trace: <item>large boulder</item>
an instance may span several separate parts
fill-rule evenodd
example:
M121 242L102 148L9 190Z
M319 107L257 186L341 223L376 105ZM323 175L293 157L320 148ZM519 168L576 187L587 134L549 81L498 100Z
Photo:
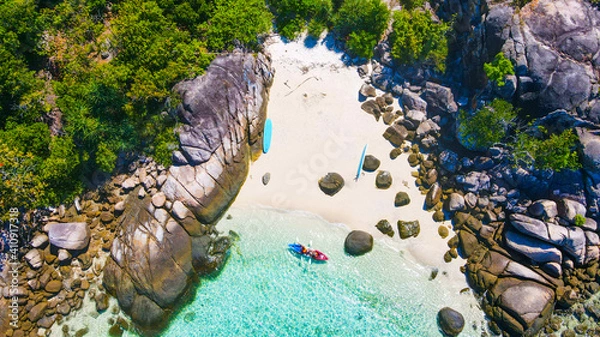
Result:
M319 179L318 183L321 190L327 195L332 196L339 192L343 188L344 184L344 179L340 174L333 172L334 173L329 173L320 179Z
M557 202L558 216L572 224L575 224L575 217L579 215L584 217L587 211L586 206L574 200L563 198Z
M83 222L78 222L74 223L51 223L47 225L49 242L56 247L71 250L81 250L86 248L90 241L91 231L87 223Z
M505 241L507 246L517 252L522 254L537 263L542 263L551 262L562 263L562 252L554 246L545 242L514 231L506 231L505 236Z
M171 313L175 311L197 276L212 272L222 265L230 244L228 237L219 237L213 226L236 196L247 175L249 162L260 154L262 132L266 116L266 100L273 75L268 57L260 53L255 55L236 53L216 57L204 75L178 84L175 89L183 99L178 109L181 125L178 130L180 148L173 153L174 164L160 181L160 192L164 194L165 202L173 205L170 212L154 206L151 197L147 195L140 199L134 183L128 189L133 189L126 200L122 215L118 219L118 230L110 251L110 256L104 269L103 284L106 290L117 298L122 309L144 334L155 335L163 328ZM153 200L159 205L163 200Z
M589 2L578 0L540 0L524 6L504 29L510 33L503 48L516 64L516 73L520 83L518 99L524 103L533 104L542 114L559 109L571 110L578 107L585 108L594 84L598 82L597 72L594 71L600 61L598 57L600 49L600 12L593 8Z
M454 99L451 89L432 82L427 82L423 95L424 99L427 103L427 111L430 116L438 115L443 114L453 114L458 111L458 107Z
M551 223L546 223L540 220L520 214L512 214L510 217L511 223L515 229L524 234L551 244L559 248L573 257L579 266L586 262L586 237L584 232L581 228L571 227L565 227Z
M349 233L345 240L344 245L345 250L347 254L351 255L356 256L362 255L371 251L373 246L373 237L369 233L362 231L358 230L354 230Z
M443 333L447 336L458 336L462 331L464 327L465 321L463 315L459 312L449 307L445 307L438 311L437 320L439 327Z

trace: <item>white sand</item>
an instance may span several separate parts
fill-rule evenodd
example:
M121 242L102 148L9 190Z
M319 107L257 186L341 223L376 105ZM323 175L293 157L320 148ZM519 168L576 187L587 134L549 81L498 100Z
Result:
M449 264L444 263L443 255L448 249L446 242L452 235L444 240L439 237L437 230L440 225L432 220L432 213L423 210L424 198L420 193L411 174L415 169L408 165L406 153L392 161L388 156L393 147L382 135L387 127L382 121L376 122L373 116L361 110L357 95L363 81L358 75L356 67L347 67L341 60L342 54L329 50L322 41L310 49L304 46L303 41L284 43L275 36L268 48L272 56L275 76L269 99L268 116L273 122L272 144L269 153L260 157L251 167L249 176L232 207L266 206L279 209L308 211L319 215L329 222L346 224L349 228L363 230L382 240L385 236L374 227L379 220L388 219L397 233L396 220L420 220L421 232L417 238L401 240L397 234L390 240L398 241L403 250L408 250L421 264L439 267L440 272L446 271L450 278L466 287L465 277L458 269L465 262L459 259ZM367 154L372 154L382 161L379 170L386 170L392 173L393 183L388 190L380 190L375 187L376 172L368 173L363 171L358 181L354 181L361 153L365 144L368 144ZM345 187L333 197L325 195L318 187L318 179L329 172L338 172L345 180ZM394 206L394 197L398 191L406 191L412 200L409 205L398 208ZM268 172L272 175L267 187L262 184L261 177ZM398 108L397 99L393 104Z

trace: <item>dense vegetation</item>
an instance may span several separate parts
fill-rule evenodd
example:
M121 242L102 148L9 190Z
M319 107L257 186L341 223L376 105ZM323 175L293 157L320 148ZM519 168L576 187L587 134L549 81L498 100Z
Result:
M200 75L213 57L213 53L239 46L255 49L260 34L270 31L272 16L263 0L171 0L163 1L141 0L123 0L110 3L104 0L4 0L0 6L0 173L4 178L0 186L0 212L10 207L56 204L70 199L84 188L84 181L97 169L107 172L113 171L119 154L145 153L168 165L176 137L173 131L178 121L169 108L177 99L170 90L180 80Z
M429 12L418 9L412 10L405 10L393 12L393 31L390 38L391 42L391 53L394 58L399 64L404 65L412 64L418 62L432 65L440 71L445 72L445 62L448 52L448 39L447 35L450 29L450 24L442 22L435 22Z
M335 28L336 33L345 41L350 52L361 57L368 58L373 57L373 49L381 38L388 25L390 13L386 5L379 0L346 0L342 5L334 18Z
M459 123L458 132L462 145L471 150L482 151L497 143L502 142L513 148L512 154L516 165L534 166L539 169L550 169L558 171L565 169L577 169L581 167L580 161L576 148L577 137L572 130L566 130L560 134L551 134L544 128L540 126L536 127L517 128L516 120L519 113L510 103L500 99L496 99L487 106L477 111L472 115L468 115L463 110L459 114Z

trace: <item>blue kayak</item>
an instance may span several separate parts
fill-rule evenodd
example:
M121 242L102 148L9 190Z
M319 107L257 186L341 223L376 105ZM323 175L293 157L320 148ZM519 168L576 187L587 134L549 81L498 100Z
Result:
M272 121L268 118L265 123L263 138L263 153L267 154L269 150L271 145L272 134L272 130L273 126L272 125Z

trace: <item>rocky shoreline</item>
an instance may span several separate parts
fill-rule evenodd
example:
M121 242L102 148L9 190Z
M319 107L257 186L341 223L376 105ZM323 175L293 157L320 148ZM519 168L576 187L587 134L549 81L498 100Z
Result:
M598 69L595 63L573 56L575 45L558 45L561 36L571 35L571 42L583 37L590 22L597 22L600 14L582 1L542 1L525 6L519 13L505 4L476 4L472 8L440 6L440 15L459 9L459 18L473 14L487 31L470 30L470 34L483 34L491 55L501 50L516 61L517 75L500 93L494 85L482 89L480 97L500 96L510 100L516 99L540 114L535 124L557 131L575 129L579 139L579 150L583 166L582 170L557 172L514 166L510 148L500 145L474 154L457 148L456 123L459 108L470 110L482 103L465 97L455 100L454 95L466 93L458 84L439 85L436 78L414 69L394 68L386 56L386 41L379 46L380 57L369 65L358 70L365 80L361 93L364 97L375 96L374 86L388 94L363 102L363 110L390 125L383 135L395 147L390 154L392 158L404 151L410 151L409 163L418 169L417 183L426 197L425 207L432 211L434 220L441 222L450 220L456 237L451 239L445 259L449 261L459 255L468 259L464 271L470 285L480 296L483 310L490 319L490 330L496 334L533 336L539 333L569 336L577 334L598 335L598 316L593 304L600 280L599 266L598 189L600 178L599 128L594 114L597 94L590 90L599 80L590 69ZM555 308L572 312L582 321L575 326L561 327L563 319L552 315ZM392 93L404 110L392 114L383 102ZM551 80L545 66L560 72L567 68L581 70L581 77L575 70ZM539 64L540 54L557 55L555 67ZM542 30L551 26L561 31L552 37ZM461 71L482 73L468 63ZM566 88L574 77L583 82ZM410 237L409 228L404 226L406 233L402 238ZM416 145L406 146L405 139Z
M174 165L167 169L147 158L134 161L119 175L106 182L100 190L88 193L68 209L62 206L52 212L30 213L20 221L33 229L34 236L30 243L24 238L20 248L24 263L19 266L19 286L14 294L18 300L18 323L11 327L8 317L3 315L0 325L7 336L35 336L46 333L54 323L60 323L71 311L80 309L85 298L95 300L98 313L108 310L109 294L117 298L120 306L110 309L115 316L109 334L117 336L133 328L147 335L159 335L170 316L183 303L203 276L217 270L224 262L230 243L228 236L220 236L214 226L237 194L246 177L250 161L258 157L263 126L265 121L268 92L273 76L269 58L262 54L253 55L236 52L216 58L204 75L193 80L181 82L176 89L183 98L177 112L183 124L179 130L180 148L173 153ZM1 305L6 308L11 299L10 280L5 270L3 277ZM61 324L65 335L84 336L88 329L71 331L67 324ZM131 318L133 325L123 316L119 315L121 311Z

